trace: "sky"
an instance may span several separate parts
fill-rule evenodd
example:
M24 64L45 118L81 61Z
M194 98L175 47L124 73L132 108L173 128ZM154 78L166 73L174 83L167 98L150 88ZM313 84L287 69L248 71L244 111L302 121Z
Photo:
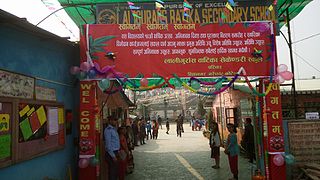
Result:
M318 52L320 53L320 19L319 21L320 13L320 0L314 0L306 6L298 16L297 16L290 22L292 34L294 67L294 75L296 79L296 90L320 90L320 62ZM31 23L36 25L53 11L62 8L56 0L0 0L0 9L4 10L21 18L26 18ZM79 30L63 9L55 14L45 20L38 25L41 28L45 29L62 37L70 37L71 42L79 39ZM282 35L276 37L278 61L279 64L285 64L289 67L289 71L292 71L291 66L288 46ZM287 35L287 27L283 26L281 30L286 37ZM48 3L55 8L50 10L46 7ZM313 76L316 79L312 79Z

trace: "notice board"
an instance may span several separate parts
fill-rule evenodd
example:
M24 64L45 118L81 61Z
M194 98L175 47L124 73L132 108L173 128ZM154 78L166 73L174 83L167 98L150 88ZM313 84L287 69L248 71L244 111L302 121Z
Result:
M10 98L0 98L0 168L37 157L48 153L57 150L64 148L65 142L65 116L63 104L55 102L45 101Z

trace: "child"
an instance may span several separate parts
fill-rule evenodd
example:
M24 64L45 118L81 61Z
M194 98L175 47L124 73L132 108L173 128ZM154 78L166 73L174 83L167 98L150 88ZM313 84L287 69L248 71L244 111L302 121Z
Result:
M170 134L169 133L170 126L169 121L167 117L166 126L166 130L167 128L166 134Z
M214 122L213 121L212 126L211 124L212 129L210 133L210 140L209 144L211 149L211 158L215 159L215 165L211 167L218 170L220 167L220 144L221 144L219 131L218 130L218 124Z

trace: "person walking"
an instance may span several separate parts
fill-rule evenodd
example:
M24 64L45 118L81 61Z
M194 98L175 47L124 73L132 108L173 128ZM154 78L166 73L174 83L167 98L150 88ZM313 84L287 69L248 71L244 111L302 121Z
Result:
M112 117L108 117L109 123L109 125L105 128L104 132L105 144L106 155L106 159L108 166L108 174L109 180L117 180L119 177L119 161L118 163L119 157L120 141L118 133L116 128L117 122L117 120L116 119Z
M211 149L211 159L212 157L215 161L215 165L211 167L218 170L220 167L220 144L221 146L220 134L218 130L218 124L215 122L214 122L210 124L211 128L209 144Z
M168 119L167 117L166 126L166 130L167 128L166 134L169 134L170 126L170 124Z
M160 128L162 129L162 119L160 115L158 115L158 119L157 120Z
M152 135L151 130L152 132L152 126L150 122L149 120L146 125L147 133L146 137L148 141L149 137L149 133L150 135L150 139L152 139Z
M158 137L158 132L159 126L156 120L153 121L152 131L153 135L153 139L157 139Z
M249 159L249 162L252 163L255 158L254 141L254 132L253 125L251 123L251 118L246 118L245 123L245 132L243 136L243 141L245 145L246 152Z
M225 148L225 152L228 156L228 158L230 169L234 177L228 180L238 180L238 163L239 147L237 141L237 137L236 133L237 133L236 127L232 123L228 123L227 126L227 128L230 134L228 135L227 142Z

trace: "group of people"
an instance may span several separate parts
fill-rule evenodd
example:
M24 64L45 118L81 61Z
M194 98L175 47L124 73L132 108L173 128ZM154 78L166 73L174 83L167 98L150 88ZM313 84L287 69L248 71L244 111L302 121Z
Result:
M190 126L192 127L192 131L198 131L202 130L203 127L206 127L206 123L207 123L205 119L196 119L193 115L190 121Z
M105 151L106 149L105 157L107 162L108 170L108 178L111 180L123 180L126 174L132 172L134 164L133 161L133 156L132 152L135 146L143 145L146 144L145 140L154 139L158 139L158 132L160 124L158 120L147 121L143 118L133 120L129 119L120 122L114 117L110 116L108 119L108 125L104 129L104 133ZM167 135L169 130L168 120L166 124L167 128Z
M226 143L224 145L221 141L220 132L219 134L218 125L216 122L214 122L210 124L211 133L210 131L210 134L209 143L211 150L211 158L214 159L215 165L211 166L215 169L220 169L220 147L224 147L225 151L224 152L228 157L229 166L232 174L233 174L233 177L229 180L237 180L238 178L238 158L240 151L237 138L237 129L235 125L231 123L227 123L227 128L229 132ZM255 156L254 155L254 140L253 127L251 123L251 119L250 118L246 118L246 122L245 131L242 141L244 142L246 151L250 162L252 163Z

